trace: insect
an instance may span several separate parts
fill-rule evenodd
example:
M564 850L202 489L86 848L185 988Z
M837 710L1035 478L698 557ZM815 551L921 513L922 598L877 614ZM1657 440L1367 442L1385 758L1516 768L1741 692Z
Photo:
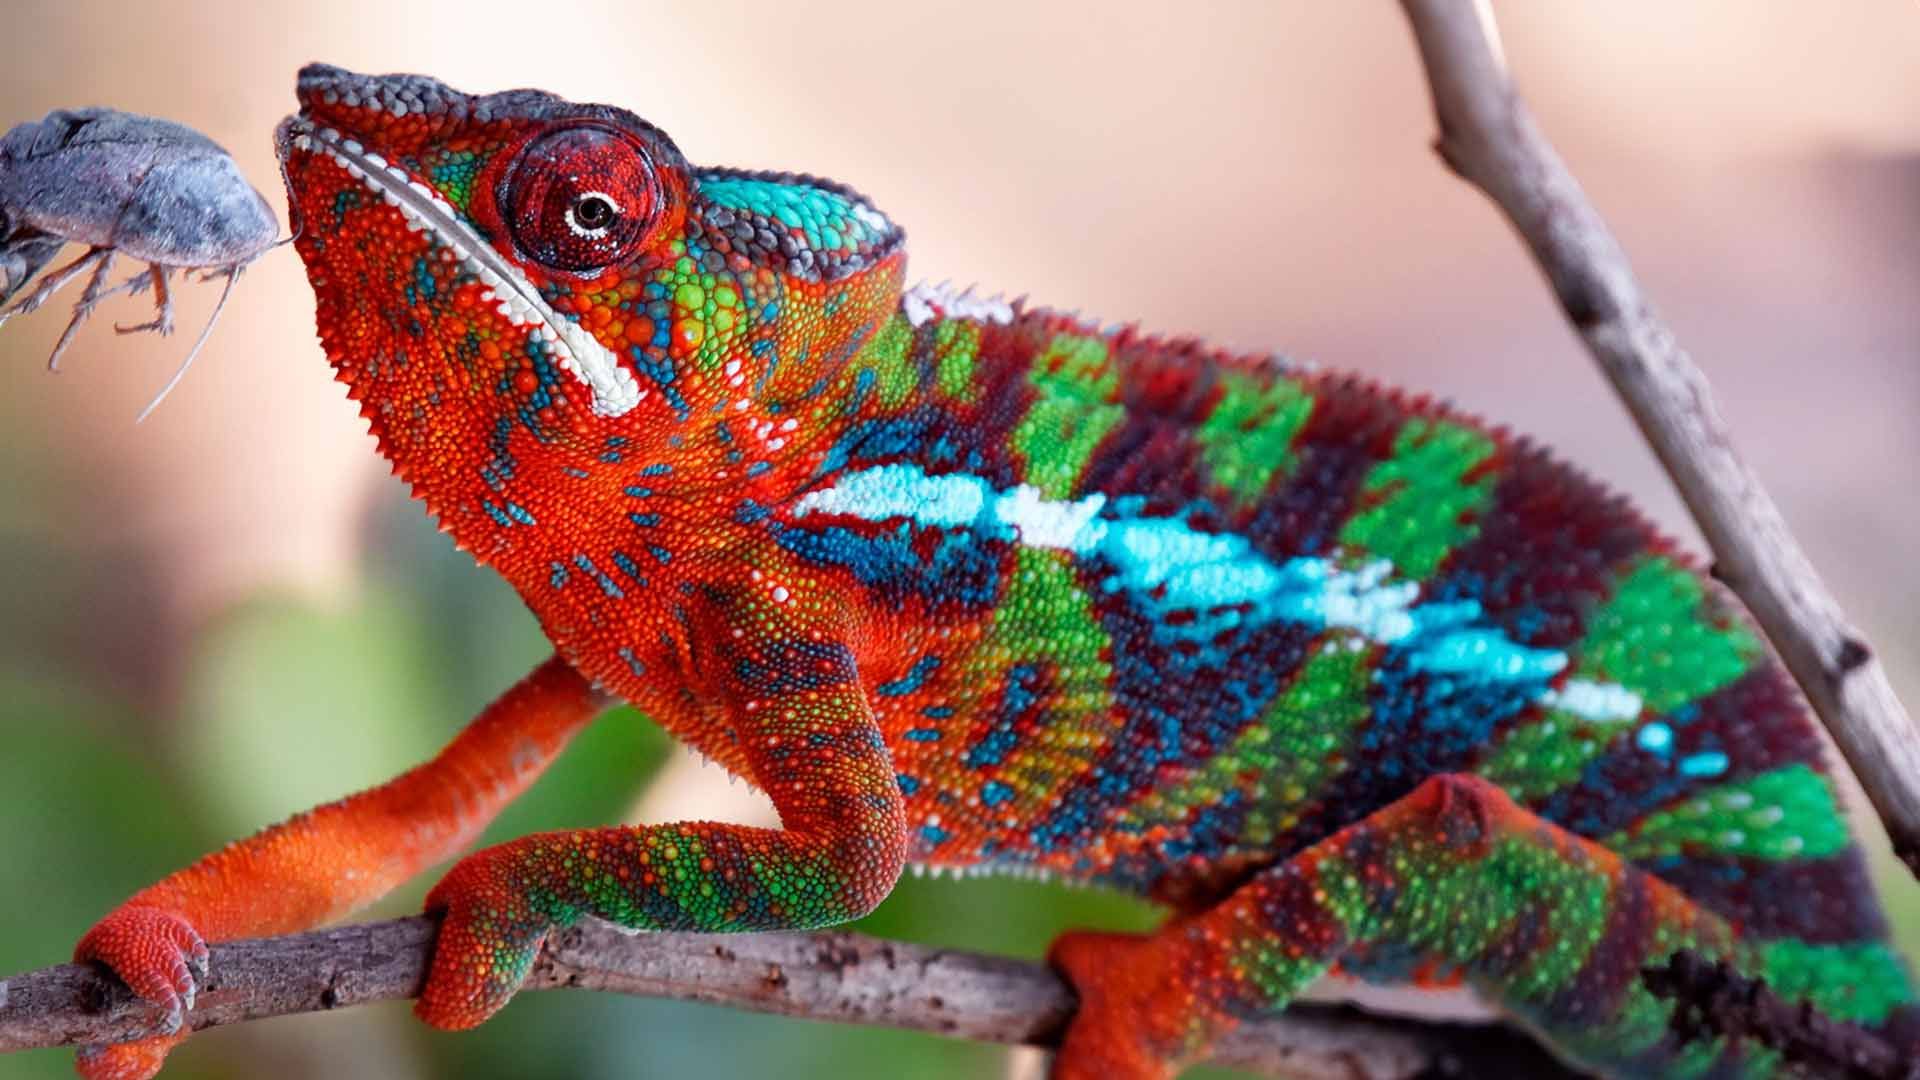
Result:
M83 255L46 273L34 288L0 310L0 323L38 309L63 287L87 274L86 282L70 320L48 359L52 370L95 308L110 296L153 289L155 318L133 326L116 325L118 333L172 333L174 317L171 278L175 271L198 272L201 282L223 277L226 283L212 315L183 362L139 417L144 420L184 375L207 340L243 268L274 245L279 226L272 210L223 148L194 129L171 121L104 108L57 110L38 121L20 124L0 136L0 306L6 304L70 242L88 245ZM145 262L147 267L118 284L108 284L112 265L120 253Z

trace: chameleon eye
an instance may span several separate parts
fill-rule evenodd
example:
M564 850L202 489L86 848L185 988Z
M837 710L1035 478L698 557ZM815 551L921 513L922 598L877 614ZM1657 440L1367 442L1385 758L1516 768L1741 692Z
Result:
M521 254L550 268L586 274L627 259L645 238L657 217L661 200L658 178L643 147L619 132L596 124L582 124L547 133L533 140L521 152L507 174L504 206L508 231Z

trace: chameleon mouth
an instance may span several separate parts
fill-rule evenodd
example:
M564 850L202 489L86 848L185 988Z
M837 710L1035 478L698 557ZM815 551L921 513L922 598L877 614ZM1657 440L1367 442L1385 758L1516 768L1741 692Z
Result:
M463 267L484 288L481 297L514 326L527 328L544 343L556 364L590 390L592 412L602 417L618 417L630 411L646 394L632 373L585 328L555 312L528 277L484 240L445 199L397 165L335 129L318 126L301 116L285 118L275 133L283 173L292 153L321 153L402 215L409 231L425 231L452 251ZM288 180L290 205L298 201Z

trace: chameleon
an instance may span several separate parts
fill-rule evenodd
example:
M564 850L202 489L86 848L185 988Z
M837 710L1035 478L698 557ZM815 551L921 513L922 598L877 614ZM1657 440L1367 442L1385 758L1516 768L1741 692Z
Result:
M771 798L778 828L683 822L539 833L464 855L427 895L442 922L416 1014L439 1029L471 1028L509 1002L547 934L588 914L635 931L766 931L828 927L871 911L910 864L1113 886L1163 904L1168 920L1153 933L1066 932L1049 952L1080 1001L1051 1069L1060 1080L1172 1077L1238 1022L1276 1012L1327 972L1377 983L1469 988L1579 1069L1611 1077L1769 1077L1789 1067L1759 1042L1680 1032L1640 973L1685 949L1824 1013L1920 1046L1910 970L1893 945L1810 711L1733 599L1629 504L1539 446L1430 399L1346 375L940 286L908 285L903 230L854 188L810 175L694 166L664 132L629 111L526 90L471 96L422 75L372 76L311 64L276 137L323 350L394 470L458 546L512 583L555 650L430 761L392 781L265 829L137 893L88 932L76 949L170 1012L172 1034L80 1051L79 1071L96 1079L152 1076L179 1038L212 941L301 929L343 915L467 845L609 702L625 701Z

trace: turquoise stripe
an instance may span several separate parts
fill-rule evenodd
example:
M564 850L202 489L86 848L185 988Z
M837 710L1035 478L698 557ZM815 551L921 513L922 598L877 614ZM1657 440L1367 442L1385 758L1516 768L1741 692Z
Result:
M1375 642L1410 648L1415 669L1507 682L1540 682L1560 672L1568 661L1563 651L1527 647L1480 623L1485 612L1477 601L1419 604L1420 583L1392 579L1392 565L1380 559L1356 570L1343 569L1326 558L1302 556L1277 564L1257 551L1244 535L1199 531L1178 518L1106 516L1107 496L1098 493L1073 501L1049 500L1030 484L997 491L984 478L964 473L930 475L914 464L888 464L860 470L803 497L792 508L795 519L818 513L849 515L873 522L906 517L926 527L968 528L1028 545L1107 559L1117 571L1101 585L1108 590L1154 595L1150 602L1163 611L1216 611L1212 618L1190 622L1183 631L1204 638L1242 622L1282 621L1321 629L1345 628Z

